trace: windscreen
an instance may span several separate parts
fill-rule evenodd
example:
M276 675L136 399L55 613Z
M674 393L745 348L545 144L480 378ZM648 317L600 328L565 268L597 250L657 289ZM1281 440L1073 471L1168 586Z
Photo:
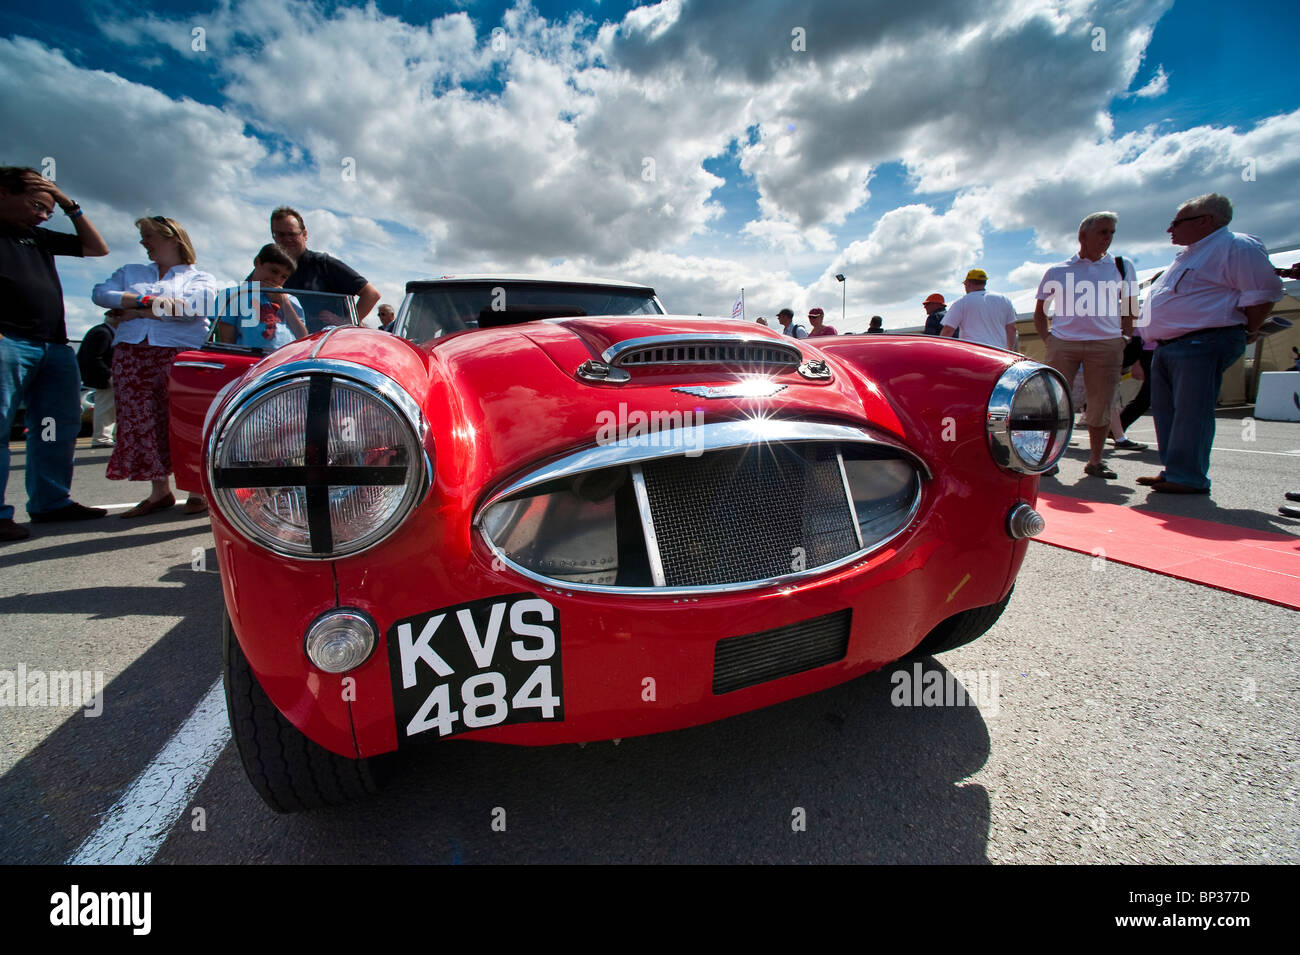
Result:
M615 287L514 283L486 281L415 289L409 293L399 323L399 333L413 341L423 341L489 324L509 324L512 311L524 322L538 317L620 315L654 315L663 313L651 291ZM500 314L501 321L482 322L484 314L494 319Z
M269 352L302 337L335 325L357 325L353 296L313 291L289 290L246 282L218 293L210 327L209 344L235 346Z

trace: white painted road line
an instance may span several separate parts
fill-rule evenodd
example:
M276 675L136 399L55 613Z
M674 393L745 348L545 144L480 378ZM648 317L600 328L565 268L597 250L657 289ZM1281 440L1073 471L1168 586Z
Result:
M1282 451L1269 451L1212 446L1212 451L1230 451L1244 453L1249 453L1284 456L1296 456L1300 455L1300 450Z
M102 823L69 860L67 864L147 864L154 858L172 827L230 738L230 729L225 706L222 682L219 678L164 747L105 816Z

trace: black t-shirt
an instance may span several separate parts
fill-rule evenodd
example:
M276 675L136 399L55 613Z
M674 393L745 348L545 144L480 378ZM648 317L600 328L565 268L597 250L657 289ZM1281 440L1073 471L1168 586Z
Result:
M348 265L326 253L308 250L299 258L296 270L285 283L285 289L357 295L368 281Z
M46 342L63 344L67 342L63 294L54 259L55 255L82 256L82 241L77 235L41 228L16 228L0 226L0 334Z

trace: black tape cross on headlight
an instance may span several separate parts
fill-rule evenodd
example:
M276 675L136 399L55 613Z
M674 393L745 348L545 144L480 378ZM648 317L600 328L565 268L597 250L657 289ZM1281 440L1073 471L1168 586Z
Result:
M310 375L306 413L304 462L302 466L252 467L218 467L213 469L213 483L217 489L234 489L301 486L305 488L308 529L313 554L329 554L334 548L329 509L330 487L402 485L407 479L408 468L404 465L331 465L328 461L331 395L334 380L329 374Z

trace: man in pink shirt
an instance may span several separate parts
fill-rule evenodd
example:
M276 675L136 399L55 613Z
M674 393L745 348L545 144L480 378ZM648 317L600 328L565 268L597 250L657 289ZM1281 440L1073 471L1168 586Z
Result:
M819 307L813 307L808 314L809 322L812 328L809 337L815 337L833 335L837 335L837 330L831 326L824 325L824 311Z

